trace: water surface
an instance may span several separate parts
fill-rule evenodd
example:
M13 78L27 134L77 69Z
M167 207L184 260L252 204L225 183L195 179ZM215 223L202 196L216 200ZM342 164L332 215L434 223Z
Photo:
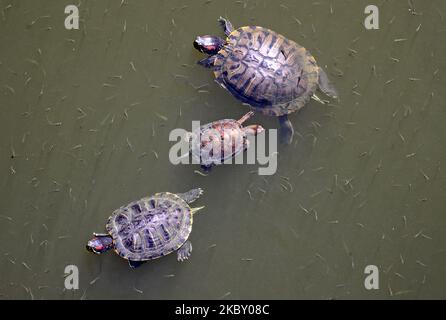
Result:
M1 2L0 47L0 242L0 296L5 299L169 299L218 298L247 299L446 298L445 205L445 99L446 35L445 1L413 1L412 9L407 1L374 1L380 7L380 30L364 29L364 9L371 1L139 1L80 1L80 31L64 29L64 8L70 1L5 0ZM191 45L196 35L207 34L223 35L216 21L220 15L229 17L235 26L262 25L283 34L309 49L340 91L341 100L326 106L312 100L301 112L290 117L297 132L293 145L280 148L277 175L262 177L256 174L257 166L221 166L205 177L195 173L198 167L170 165L168 133L176 127L190 128L192 119L207 122L223 118L238 118L248 110L214 83L211 73L194 63L203 57ZM83 249L92 232L103 232L106 219L114 209L133 200L161 191L182 192L199 185L206 193L196 204L207 206L196 218L191 238L194 248L190 261L178 263L174 254L131 271L125 261L111 253L98 257ZM80 268L80 290L64 291L64 267L73 264ZM364 288L364 267L373 264L380 268L380 290L368 291ZM248 122L277 129L277 119L257 115Z

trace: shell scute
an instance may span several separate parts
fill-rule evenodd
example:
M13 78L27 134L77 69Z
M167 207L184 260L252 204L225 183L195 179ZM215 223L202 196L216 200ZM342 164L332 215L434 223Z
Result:
M245 140L246 134L241 125L236 120L230 119L226 119L224 120L216 121L202 126L193 133L192 148L191 147L192 156L203 165L207 166L219 164L241 152L246 148Z

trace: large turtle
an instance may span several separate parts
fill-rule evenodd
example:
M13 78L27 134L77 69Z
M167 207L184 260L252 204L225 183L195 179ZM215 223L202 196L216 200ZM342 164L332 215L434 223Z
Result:
M187 135L187 138L191 141L190 151L195 161L200 164L204 171L209 171L212 166L221 164L230 158L234 157L248 148L249 144L248 135L255 136L264 131L263 127L257 124L244 127L241 125L250 118L255 113L251 111L238 120L230 119L219 120L203 125Z
M177 250L177 255L179 262L189 258L193 247L188 239L192 229L193 214L204 207L192 208L188 205L196 200L204 192L199 187L182 194L160 193L133 202L114 211L106 225L107 234L93 234L94 236L87 244L87 250L97 254L113 249L121 257L128 260L130 267L136 268L146 261L162 257Z
M201 52L210 56L198 62L202 66L213 69L216 80L221 86L229 91L238 99L266 115L279 117L281 128L281 138L286 143L291 143L294 132L292 124L288 119L287 115L300 109L308 102L318 88L330 97L337 98L337 91L331 84L324 70L317 65L315 60L308 50L298 44L271 30L257 26L246 26L235 30L229 21L220 17L219 21L227 37L226 41L219 37L207 35L197 37L194 43L194 47Z

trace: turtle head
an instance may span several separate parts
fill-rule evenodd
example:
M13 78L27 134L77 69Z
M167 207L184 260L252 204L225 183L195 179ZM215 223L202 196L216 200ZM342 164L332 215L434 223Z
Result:
M210 55L214 55L218 53L223 47L225 45L226 41L221 38L216 36L206 35L204 36L198 36L193 43L195 48L199 51L206 54Z
M249 135L256 136L259 134L260 134L266 130L260 125L256 124L254 125L250 125L244 128L245 132Z
M94 236L92 239L87 242L86 249L91 252L96 254L100 254L105 252L113 248L114 247L113 242L113 240L111 236L107 234L93 234Z

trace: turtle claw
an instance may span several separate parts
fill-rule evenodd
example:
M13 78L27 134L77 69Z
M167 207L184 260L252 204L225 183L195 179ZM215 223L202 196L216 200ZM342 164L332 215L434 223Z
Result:
M338 99L339 95L336 89L329 80L327 75L323 69L319 67L319 88L323 93L332 98L337 99Z
M186 241L181 248L178 249L177 254L177 260L181 262L185 261L183 260L188 260L189 256L190 257L192 250L192 245L190 241Z

